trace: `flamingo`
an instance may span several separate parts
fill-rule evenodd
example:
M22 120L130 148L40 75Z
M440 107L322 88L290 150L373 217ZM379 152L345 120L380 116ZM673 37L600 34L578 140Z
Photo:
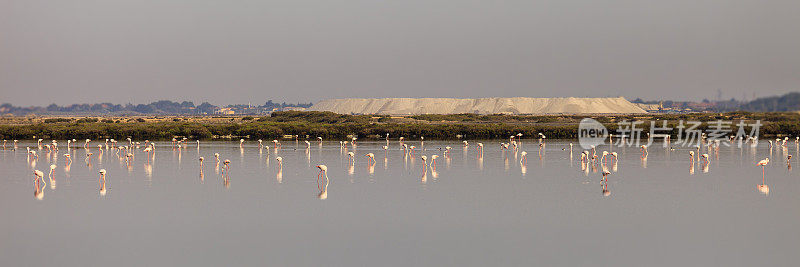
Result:
M84 148L87 149L88 149L88 145L90 141L91 143L91 140L90 139L86 139L85 142Z
M427 174L427 156L424 155L422 156L421 157L423 165L423 173L426 174Z
M641 153L642 151L642 156L640 157L644 158L647 157L648 153L647 148L645 145L641 145L640 148Z
M51 183L50 182L50 187L53 191L54 190L56 189L55 174L55 168L58 167L54 164L51 164L50 167L50 171L48 175L48 177ZM43 178L42 181L44 181Z
M610 196L611 194L610 190L608 190L608 187L607 176L611 174L610 173L607 169L604 168L602 172L602 178L601 182L602 192L603 196Z
M762 181L764 180L765 176L765 167L769 162L770 161L768 157L763 160L759 161L756 165L757 166L761 166L762 168Z
M690 160L690 164L693 165L694 165L694 155L695 155L694 151L689 151Z
M381 147L385 150L388 150L388 146L385 145Z
M327 175L327 170L328 170L326 165L317 165L316 167L320 170L317 181L320 192L317 197L322 200L327 199L327 189L330 181ZM324 178L326 182L324 186L320 183L320 179Z
M51 181L54 174L54 170L58 167L54 164L51 164L50 167L50 171L48 175L51 179Z
M466 147L470 146L469 145L468 141L464 140L466 141L461 141L463 142L463 146Z
M217 164L221 163L220 162L219 155L218 153L215 153L214 156L216 160Z
M476 148L480 153L482 156L483 152L483 147L484 147L483 143L479 143L481 142L477 143L477 148Z
M707 154L702 154L701 157L704 162L704 164L708 165L710 163L709 160L709 155Z
M276 157L275 159L278 163L279 165L279 169L282 169L282 157L278 156L280 157Z
M352 165L353 164L354 164L355 159L354 156L354 152L348 152L349 159Z
M229 167L230 161L229 159L225 159L223 162L223 176L227 175L229 172Z
M368 159L368 165L374 164L375 163L374 154L372 153L368 153L365 155Z
M520 153L521 157L520 162L522 165L526 165L527 163L527 152L525 151L523 151Z
M243 144L245 140L243 139L238 140L240 141L240 144L239 145L241 149L243 146Z
M106 177L105 179L106 174L106 170L104 169L100 169L99 171L100 177L98 181L101 185L100 186L100 194L101 196L105 196L107 192L106 189L105 182L106 184Z
M757 186L757 190L762 193L766 195L770 194L769 193L769 188L767 184L766 186L765 179L765 167L769 162L769 158L764 158L766 159L762 160L755 165L763 167L762 168L762 184L758 185Z
M203 165L204 157L199 157L200 167L202 171Z
M35 178L34 183L35 188L34 195L38 200L42 200L43 198L43 189L46 184L42 178L44 174L40 171L38 170L34 170L33 173ZM40 182L44 184L45 185L41 187L39 186Z
M306 143L308 149L309 147L310 149L310 145L311 145L309 141L307 140L303 141Z
M261 149L263 149L263 141L262 139L258 139L259 147Z
M431 158L432 162L431 163L432 171L436 171L436 160L438 157L438 155L432 155Z

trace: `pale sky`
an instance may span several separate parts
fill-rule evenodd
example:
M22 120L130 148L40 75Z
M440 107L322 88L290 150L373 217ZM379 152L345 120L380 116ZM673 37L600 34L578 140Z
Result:
M718 88L725 98L775 95L800 90L800 0L747 1L741 0L599 1L595 0L511 1L431 0L382 1L378 0L294 0L278 1L128 0L110 1L62 0L56 1L0 0L0 103L36 105L108 102L121 104L168 100L208 101L214 104L262 103L268 99L291 102L351 97L584 97L623 96L627 98L696 100L716 98Z

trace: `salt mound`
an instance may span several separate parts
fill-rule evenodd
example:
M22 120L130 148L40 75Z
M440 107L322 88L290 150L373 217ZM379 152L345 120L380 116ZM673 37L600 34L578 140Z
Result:
M312 106L309 110L318 111L329 111L342 114L373 114L396 115L435 114L453 114L466 113L489 114L622 114L646 113L647 112L622 97L614 98L539 98L515 97L513 98L489 98L467 99L445 98L392 98L370 99L332 99L320 101Z

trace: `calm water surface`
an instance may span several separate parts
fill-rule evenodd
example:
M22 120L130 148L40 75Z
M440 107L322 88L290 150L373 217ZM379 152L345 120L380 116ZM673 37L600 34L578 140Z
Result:
M417 147L416 155L406 157L398 142L391 140L389 152L382 149L384 142L360 142L355 149L341 150L338 142L313 143L307 151L303 142L283 141L283 149L259 149L256 142L208 142L173 150L168 142L160 142L151 159L139 147L129 167L116 149L98 151L96 142L90 143L91 161L86 162L84 148L68 150L63 145L57 154L37 149L39 156L34 165L28 160L25 146L36 147L36 142L21 142L15 152L10 145L0 152L0 209L4 213L0 225L0 260L3 266L241 266L529 266L796 266L800 260L800 184L797 173L788 164L800 166L797 156L787 163L786 154L800 155L793 141L786 149L770 149L764 141L756 148L721 147L712 157L707 170L699 164L690 169L688 149L665 150L659 142L650 147L646 162L636 147L612 149L620 154L615 168L609 163L610 176L603 182L601 166L582 171L578 145L570 156L568 141L549 141L540 155L537 140L524 140L518 152L501 152L499 140L487 141L483 158L478 158L474 140L466 150L459 141L433 142L406 142ZM327 199L320 199L317 164L329 166ZM430 156L438 154L436 172L423 175L420 155ZM762 182L762 170L754 164L767 156L772 160L766 168L767 195L756 189ZM231 161L227 178L222 177L213 153ZM45 173L41 194L35 194L34 168ZM99 169L107 170L104 196L99 183ZM520 163L519 152L528 151L528 161L524 171ZM365 153L375 153L375 167L369 167ZM47 177L51 164L56 163L54 183ZM346 153L355 151L355 164L351 167ZM73 155L70 167L65 166L65 152ZM438 148L453 146L448 158ZM201 172L198 157L206 158ZM282 156L283 167L274 159ZM605 144L597 152L611 149Z

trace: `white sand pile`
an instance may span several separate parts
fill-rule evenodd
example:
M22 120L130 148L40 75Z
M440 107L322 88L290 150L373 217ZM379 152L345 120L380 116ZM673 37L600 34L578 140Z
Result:
M466 113L489 114L619 114L645 113L647 112L621 97L615 98L538 98L516 97L514 98L490 98L468 99L442 98L392 98L370 99L333 99L321 101L312 106L309 110L320 111L329 111L342 114L374 114L397 115L430 114L453 114Z

